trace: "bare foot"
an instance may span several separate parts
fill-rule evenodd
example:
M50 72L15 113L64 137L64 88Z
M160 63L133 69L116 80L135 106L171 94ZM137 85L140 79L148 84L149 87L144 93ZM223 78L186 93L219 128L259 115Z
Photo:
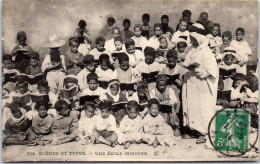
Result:
M128 149L130 145L130 144L129 140L128 142L125 142L124 145L124 149Z

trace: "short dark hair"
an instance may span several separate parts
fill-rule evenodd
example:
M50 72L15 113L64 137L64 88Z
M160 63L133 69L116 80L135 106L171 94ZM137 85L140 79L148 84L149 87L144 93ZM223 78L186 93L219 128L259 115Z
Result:
M119 58L118 56L119 64L125 61L129 62L129 58L127 54L125 53L121 53L123 54L120 54Z
M122 36L118 35L120 36L116 36L114 39L114 42L119 41L123 43L123 39Z
M125 25L127 23L131 25L131 21L128 19L124 19L123 21L123 25Z
M107 22L110 22L114 24L115 22L115 18L111 17L110 16L107 20Z
M147 13L146 13L142 15L142 20L144 20L145 19L150 21L150 15Z
M227 37L231 40L232 40L232 35L231 31L224 31L222 35L222 38Z
M236 29L236 33L239 31L243 33L244 35L245 33L245 32L244 28L240 27Z
M105 43L105 38L102 36L98 36L95 40L95 44Z
M167 15L163 15L162 17L161 15L161 20L166 19L169 21L169 16Z
M112 110L112 102L108 100L104 100L100 102L99 106L100 110L104 109L108 109L106 110L110 111Z
M81 28L85 28L86 26L87 25L85 20L80 20L78 24L79 27Z
M36 107L35 105L37 111L40 107L40 106L44 106L47 111L49 108L48 102L44 101L37 101L36 103Z
M86 110L88 106L89 106L94 109L96 109L95 103L91 101L86 101L84 105L83 106L83 110Z
M152 107L151 106L151 105L156 104L159 106L160 106L160 105L159 101L155 98L153 98L149 100L148 103L148 108Z
M54 106L58 113L59 112L60 112L62 108L62 105L65 105L69 107L69 105L65 100L61 99L60 99L58 100L57 100Z
M192 14L190 10L187 9L182 12L182 17L191 17Z
M10 61L12 61L12 56L10 54L6 54L2 56L2 60L3 62L7 60Z
M153 47L149 47L149 46L145 48L144 51L144 55L147 56L155 56L155 49Z
M125 40L125 45L126 49L133 45L135 45L135 43L133 39L132 38L128 38L126 39Z
M70 37L69 40L69 46L70 46L74 43L80 44L79 43L78 37Z
M109 58L108 54L101 54L99 57L99 63L106 62L110 63L109 62Z
M177 58L177 51L173 49L171 49L167 51L166 55L167 59L170 58L178 59Z
M187 17L182 17L181 19L180 17L179 23L183 22L187 22L188 24L189 21Z
M160 29L162 29L162 25L159 23L155 23L154 26L154 31L155 29L155 28L160 27Z

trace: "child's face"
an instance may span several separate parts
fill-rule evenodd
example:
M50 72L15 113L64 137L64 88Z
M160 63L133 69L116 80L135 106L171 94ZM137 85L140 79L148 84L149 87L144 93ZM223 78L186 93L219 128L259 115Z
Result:
M114 84L110 86L110 90L112 95L115 96L119 93L119 84Z
M71 52L75 53L79 52L78 51L79 44L75 42L72 42L70 46L71 50Z
M120 67L123 71L127 71L129 68L129 61L123 61L120 63Z
M208 19L208 15L205 13L201 15L201 20L203 21L207 21Z
M178 59L173 58L169 58L167 59L168 61L168 65L170 68L174 68L176 66L177 60Z
M15 117L13 118L17 118L17 119L22 117L22 112L20 110L16 110L18 111L12 112L12 115Z
M219 33L219 28L218 27L214 27L212 30L212 34L214 37L218 35Z
M125 50L130 54L134 54L135 52L135 45L131 45Z
M120 33L118 29L114 29L113 31L113 35L114 39L115 37L120 35Z
M145 91L146 93L148 89L146 88L148 87L142 86L141 86L137 88L137 92L139 97L145 97L146 96Z
M234 82L234 87L236 88L241 85L244 81L245 80L237 80L235 81Z
M97 89L98 85L97 80L95 79L90 79L88 83L89 87L89 89L93 91Z
M100 44L96 44L96 47L98 51L103 51L104 49L104 47L105 43L98 43Z
M153 63L155 60L155 56L147 55L145 57L145 63L149 65Z
M110 21L107 21L107 23L109 27L113 26L114 23Z
M6 60L2 63L4 64L4 68L8 69L8 70L12 69L12 62L10 60Z
M37 108L38 112L38 113L41 118L45 118L47 115L47 108L46 110L45 106L40 106L38 110Z
M224 63L229 66L233 64L234 62L234 56L232 55L225 55L224 59Z
M166 49L168 47L168 43L166 39L164 38L163 37L160 41L160 48L162 49Z
M178 52L183 53L185 51L186 45L182 44L177 44L177 48Z
M85 116L88 118L90 118L94 116L95 109L90 106L87 106L85 110Z
M138 113L136 108L132 108L127 111L129 119L130 118L131 119L135 119L136 118Z
M122 49L122 47L123 45L121 41L115 41L115 43L114 43L117 51L123 50Z
M39 86L37 89L40 94L48 94L49 92L49 88L47 88L43 86Z
M186 31L188 23L186 22L181 22L179 26L181 32L182 30L182 32Z
M134 33L136 37L140 37L142 32L143 31L139 28L141 27L137 27L134 29Z
M39 61L35 59L31 59L30 61L30 65L33 67L37 67L39 63Z
M153 104L150 106L150 110L148 111L150 111L150 115L153 117L156 117L159 113L159 108L158 104Z
M161 35L162 33L162 31L160 27L156 27L154 30L155 35L158 39Z
M101 116L103 119L108 118L110 113L108 109L101 109Z
M24 46L25 46L26 40L26 38L20 38L18 39L19 45Z
M93 72L94 72L95 68L95 62L94 62L90 64L85 64L84 66L88 71Z
M64 104L63 104L60 111L59 110L59 115L61 115L65 117L68 117L70 114L70 108L69 110L68 105Z
M125 30L128 30L130 28L130 24L128 23L124 23L123 27L124 27Z
M161 93L165 91L166 90L166 86L167 86L165 81L158 81L156 86L159 92L161 92Z
M149 23L149 19L142 19L143 24L148 24Z
M164 18L161 20L161 24L166 25L168 25L169 21L168 19Z
M109 61L104 61L100 63L100 68L104 71L108 70L109 68Z
M22 94L26 93L27 89L24 85L19 84L17 85L18 91L21 95Z
M236 37L237 41L239 41L243 40L244 35L241 31L237 31L236 33Z
M222 42L223 40L223 44L229 46L231 42L231 39L228 37L223 37Z

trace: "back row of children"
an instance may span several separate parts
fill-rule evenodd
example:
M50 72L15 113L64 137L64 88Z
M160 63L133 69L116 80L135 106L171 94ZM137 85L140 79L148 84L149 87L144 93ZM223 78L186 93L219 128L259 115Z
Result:
M26 43L27 38L25 32L18 32L17 39L21 48L15 48L12 55L3 55L3 129L7 132L6 143L16 143L28 139L37 138L36 143L41 145L47 143L59 144L74 140L86 139L96 143L104 143L112 146L116 143L123 144L127 148L131 142L138 142L143 141L155 147L159 144L173 146L172 137L180 135L180 113L181 103L180 98L183 75L188 71L182 64L194 38L189 35L188 28L196 27L199 23L190 24L191 11L185 10L178 25L178 29L174 34L172 28L168 27L169 17L165 15L161 18L162 23L155 23L153 30L154 36L150 36L150 29L148 23L148 14L143 15L144 26L138 24L134 26L134 32L129 31L130 20L124 20L124 27L123 38L119 28L115 26L111 29L112 38L106 41L105 36L98 36L95 40L95 48L90 49L91 38L87 30L85 21L81 20L74 36L69 39L69 52L63 55L58 49L65 44L65 40L60 40L55 35L49 37L49 43L44 46L50 47L50 54L46 55L41 65L39 61L39 54L31 49ZM220 25L208 23L208 13L201 13L201 23L205 28L209 44L216 56L220 68L227 70L236 68L237 78L234 84L239 83L239 87L233 84L233 78L229 75L220 75L220 82L224 84L225 89L230 87L239 88L245 83L246 66L251 50L247 43L243 38L245 32L243 28L236 28L236 39L232 41L232 33L228 31L224 32L221 40L220 35ZM28 92L35 94L47 94L50 102L43 104L30 100L25 103L18 103L14 101L13 97L23 95ZM18 79L14 82L9 80L8 73L36 75L43 72L43 80L28 84L24 79ZM253 98L258 100L257 94L258 88L254 90L246 88L247 98ZM76 94L70 94L65 97L61 95L61 89L68 89L76 87ZM81 103L80 98L84 96L99 96L92 102ZM128 102L127 108L114 109L112 104L120 102ZM88 118L92 118L95 114L97 119L93 123L93 133L84 127L91 129ZM32 120L31 124L24 123L27 128L17 129L17 123L20 128L24 120ZM114 19L110 18L108 22L108 30L113 25ZM233 95L241 94L239 89L238 94L232 94L235 100L245 98ZM147 135L136 135L135 132L141 132ZM20 55L29 56L28 60ZM38 128L45 128L44 132ZM54 116L51 122L50 115ZM165 107L170 105L170 109Z

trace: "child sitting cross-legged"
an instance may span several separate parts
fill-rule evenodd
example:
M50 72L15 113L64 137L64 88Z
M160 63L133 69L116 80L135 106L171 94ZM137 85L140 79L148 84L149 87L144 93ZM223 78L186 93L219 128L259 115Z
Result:
M78 124L78 119L75 113L71 111L69 104L70 103L60 99L55 104L55 109L56 109L58 114L54 117L53 125L51 129L53 139L52 137L51 145L57 145L69 142L75 140L79 131L77 130Z
M80 143L83 145L91 143L95 142L94 141L93 131L95 127L95 122L96 116L95 118L94 113L96 109L95 103L90 101L88 101L84 104L83 109L83 111L81 113L81 117L79 121L78 131L79 129L80 133L77 135L81 138Z
M144 133L142 137L142 140L146 142L150 147L152 144L155 149L158 145L166 146L168 146L170 147L174 145L173 132L172 128L166 123L165 122L163 117L159 112L160 105L158 100L156 99L152 99L148 101L149 114L144 117L143 121L143 125Z
M112 109L111 103L112 102L104 100L106 101L101 101L99 104L99 108L102 114L98 115L97 114L95 128L93 134L93 135L95 138L94 144L100 143L108 145L112 147L115 147L115 141L117 140L116 127L116 121L115 117L111 114L110 113Z
M127 115L125 115L123 119L120 123L120 131L118 135L118 140L119 144L123 144L125 149L128 149L131 144L135 143L139 143L141 142L142 134L142 117L138 114L139 112L139 105L136 101L132 100L127 103Z

